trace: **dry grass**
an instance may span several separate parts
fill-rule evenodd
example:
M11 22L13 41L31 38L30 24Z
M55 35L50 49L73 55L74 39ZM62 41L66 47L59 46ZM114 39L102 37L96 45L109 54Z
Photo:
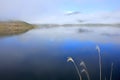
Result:
M113 66L114 63L112 63L111 66L111 71L110 76L110 80L112 80L112 76Z
M99 58L99 62L100 74L100 80L101 80L102 76L101 71L101 66L102 68L101 63L102 65L101 61L101 57L100 48L99 46L96 46L97 52L98 50Z
M84 71L86 75L88 79L89 80L90 80L90 78L86 65L84 61L81 61L80 66L84 67L83 68L81 72L83 73Z
M88 79L89 80L90 80L90 77L88 71L86 69L82 69L81 72L82 74L84 72L86 75Z
M78 68L72 57L68 57L67 62L72 62L74 65L79 76L79 79L82 80L82 78Z
M102 73L101 70L102 70L101 57L101 51L99 46L96 46L97 52L98 50L99 60L99 68L100 76L100 80L102 80L102 75L101 77ZM84 61L82 61L81 60L80 65L83 69L81 71L82 74L84 72L86 75L88 80L90 80L90 77L88 72L87 67ZM72 62L74 65L77 71L80 78L80 80L82 80L82 76L81 76L77 66L74 61L72 57L68 57L67 61L70 62ZM111 80L112 80L112 78L113 72L112 74L113 70L113 66L114 64L112 62L111 66L110 79ZM105 76L105 80L108 80L106 78Z
M19 21L14 21L12 22L0 22L0 36L12 35L17 34L23 33L29 30L34 28L34 26L25 22Z

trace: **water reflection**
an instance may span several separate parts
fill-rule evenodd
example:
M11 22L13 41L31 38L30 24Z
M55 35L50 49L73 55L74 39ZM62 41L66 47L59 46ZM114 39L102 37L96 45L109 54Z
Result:
M98 80L99 78L99 69L98 58L98 54L95 48L97 43L100 47L101 48L102 64L102 79L104 79L106 75L107 80L109 79L109 77L111 62L114 62L113 75L113 80L119 80L120 78L119 76L120 72L120 64L119 66L120 60L119 58L120 54L120 42L119 40L120 36L108 37L101 35L105 30L107 32L119 34L119 28L113 28L108 31L108 27L102 28L96 27L98 28L90 27L81 27L84 29L93 30L93 32L87 33L85 32L81 34L77 32L79 28L80 27L70 27L64 28L66 27L59 27L57 28L53 27L55 28L43 29L35 29L28 32L24 34L20 35L2 38L0 40L0 79L3 80L79 80L79 78L76 71L71 63L67 63L66 61L69 56L73 57L77 64L78 66L80 63L80 61L84 61L87 65L91 78L91 80Z
M120 28L116 27L66 27L68 28L62 27L54 27L52 28L44 29L40 29L32 30L27 33L18 37L22 38L27 39L28 39L32 40L30 39L34 39L38 40L39 39L44 40L48 40L52 42L53 41L57 41L57 42L61 41L65 39L71 39L83 41L91 41L99 43L120 43L119 38L120 40L120 36L117 36L120 34L119 30L120 32ZM81 30L83 31L79 33L78 31ZM106 34L111 36L110 37L106 36Z

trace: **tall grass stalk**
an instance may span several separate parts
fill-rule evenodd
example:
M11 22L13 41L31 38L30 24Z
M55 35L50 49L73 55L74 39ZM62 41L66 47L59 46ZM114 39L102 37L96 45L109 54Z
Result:
M87 69L86 65L84 61L81 61L80 64L80 66L83 66L87 71Z
M81 72L83 73L84 71L87 76L88 80L90 80L90 77L88 71L84 69L83 68Z
M102 64L101 61L102 63L101 58L101 51L99 46L96 46L97 52L98 50L99 58L99 72L100 70L99 76L100 74L100 80L102 80L102 70L101 72L102 68ZM84 72L86 75L88 79L89 80L90 80L90 78L86 65L84 61L81 61L80 64L81 67L82 65L83 69L81 71L82 74ZM80 80L82 80L82 77L80 73L76 64L72 58L73 57L68 57L67 62L72 62L74 65L76 69L79 76ZM112 63L111 66L110 79L111 80L112 80L113 68L114 63ZM105 80L107 80L106 75L104 79Z
M82 80L82 77L76 64L72 58L73 57L68 57L67 62L72 62L74 65L79 76L80 80Z
M101 57L100 50L99 46L96 46L97 52L98 50L99 58L99 63L100 75L100 80L101 80L102 76L101 75Z
M90 78L86 65L84 61L81 61L80 64L80 66L83 66L85 68L80 72L85 72L87 76L88 80L90 80Z
M111 66L111 71L110 76L110 80L112 80L112 76L113 66L114 63L112 63Z

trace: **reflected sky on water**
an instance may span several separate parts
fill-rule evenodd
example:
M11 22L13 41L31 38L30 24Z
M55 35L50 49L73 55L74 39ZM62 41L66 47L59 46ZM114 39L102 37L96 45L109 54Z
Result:
M119 76L120 72L120 57L119 59L120 53L120 28L116 27L56 27L58 28L55 27L51 28L42 28L34 29L24 34L0 38L0 79L3 80L79 80L79 78L75 69L72 63L68 63L67 61L67 57L72 56L75 61L79 69L81 70L81 69L80 65L79 67L80 61L85 61L86 64L88 68L88 70L90 74L91 80L99 80L99 70L98 57L98 53L96 49L96 45L100 45L99 46L101 50L102 64L102 79L105 79L105 75L107 79L108 80L109 80L110 69L112 61L114 63L113 72L113 80L119 80L120 78ZM85 80L86 78L84 74L83 73L82 75Z

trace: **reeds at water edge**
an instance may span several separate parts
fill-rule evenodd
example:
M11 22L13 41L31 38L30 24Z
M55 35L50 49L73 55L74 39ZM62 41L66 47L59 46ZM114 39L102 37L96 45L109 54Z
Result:
M88 79L89 80L90 80L90 77L88 71L84 69L82 69L81 72L82 74L84 72L86 75Z
M101 55L100 47L98 46L96 46L97 51L99 56L99 73L100 77L99 75L100 80L102 80L102 70L101 72L102 68ZM90 80L90 77L88 72L87 67L84 61L82 61L81 60L80 65L82 68L81 73L83 73L83 71L86 75L88 80ZM77 66L72 57L68 57L67 62L72 62L74 65L76 69L79 76L80 80L82 80L82 77L79 71ZM113 67L114 63L111 63L111 69L110 76L110 80L112 80L113 71ZM104 79L105 80L107 80L106 75Z
M81 72L81 73L85 72L86 76L87 76L88 80L90 80L90 78L86 65L84 61L81 61L80 64L80 66L84 67L83 68Z
M84 61L81 61L80 64L80 66L83 66L87 71L87 69L86 65Z
M111 66L111 71L110 76L110 80L112 80L112 76L113 68L114 63L112 63Z
M102 73L101 71L101 67L102 63L101 62L101 57L100 48L97 44L96 48L98 52L99 56L99 63L100 75L100 80L101 80L102 76L101 72Z
M67 62L72 62L74 65L77 72L79 76L79 79L82 80L82 77L77 66L72 57L68 57Z

